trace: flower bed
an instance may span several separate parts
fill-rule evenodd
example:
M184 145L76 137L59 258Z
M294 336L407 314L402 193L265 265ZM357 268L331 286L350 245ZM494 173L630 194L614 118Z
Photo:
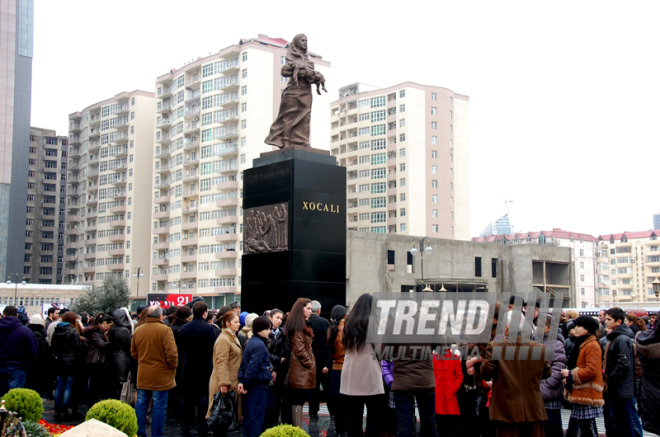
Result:
M50 433L52 437L56 437L65 432L75 427L70 425L66 425L50 424L44 420L40 420L39 423L41 425Z

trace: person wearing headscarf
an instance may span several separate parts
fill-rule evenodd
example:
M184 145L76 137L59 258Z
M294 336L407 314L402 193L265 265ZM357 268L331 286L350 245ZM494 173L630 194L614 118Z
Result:
M37 357L32 367L28 369L26 376L25 388L28 388L38 392L44 398L49 392L52 395L54 377L53 370L54 356L52 355L51 348L46 338L47 334L43 317L39 314L34 314L31 318L27 326L36 337L38 345Z
M568 356L567 368L561 370L562 377L567 378L565 394L566 399L573 404L566 437L574 437L578 428L583 437L597 437L598 433L596 425L595 418L602 416L602 408L604 404L603 395L602 351L596 333L599 328L599 324L592 316L578 316L574 322L574 345Z
M265 143L281 148L296 147L310 147L310 125L312 102L312 90L311 85L316 82L317 75L318 80L324 82L322 75L314 70L315 66L307 54L307 37L303 34L297 34L288 46L286 57L287 63L281 67L281 76L291 78L282 95L278 116L272 125Z
M108 339L112 346L112 362L111 371L112 379L109 385L109 393L113 398L118 399L121 393L122 384L128 381L128 377L133 367L133 361L131 355L131 342L134 329L128 308L120 308L112 313L114 321L108 335ZM131 379L135 382L135 374L131 374Z

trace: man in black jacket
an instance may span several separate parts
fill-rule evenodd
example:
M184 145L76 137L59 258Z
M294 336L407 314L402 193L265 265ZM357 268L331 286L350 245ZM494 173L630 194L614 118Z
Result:
M208 307L204 301L198 301L192 306L193 320L182 326L179 333L179 341L184 360L183 362L181 394L183 401L182 424L181 429L184 436L190 435L190 430L197 418L198 437L206 437L208 432L205 418L208 408L209 381L213 370L213 350L217 336L216 331L211 324L207 323ZM195 417L195 409L197 409L197 413Z
M317 420L320 407L320 388L322 384L326 400L329 399L331 390L331 358L327 341L327 334L330 327L329 321L320 317L321 309L321 303L315 300L311 302L312 304L312 314L308 320L313 329L314 337L312 344L312 351L315 357L316 365L316 388L312 390L309 405L310 418Z
M635 383L634 374L635 366L634 335L631 329L624 323L626 314L624 310L616 307L606 310L605 323L606 327L612 331L606 336L608 341L604 353L604 371L607 389L604 395L605 401L604 416L607 437L631 437L635 435L635 428L639 421L635 405Z

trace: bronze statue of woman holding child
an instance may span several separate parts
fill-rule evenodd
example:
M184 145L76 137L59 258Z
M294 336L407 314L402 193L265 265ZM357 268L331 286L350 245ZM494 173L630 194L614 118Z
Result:
M307 55L307 37L303 34L299 34L294 37L287 50L286 63L281 69L281 76L291 78L282 95L278 116L272 125L265 143L282 149L298 147L310 147L310 127L312 100L312 85L316 85L318 95L321 88L326 92L325 79L321 73L314 70L314 64Z

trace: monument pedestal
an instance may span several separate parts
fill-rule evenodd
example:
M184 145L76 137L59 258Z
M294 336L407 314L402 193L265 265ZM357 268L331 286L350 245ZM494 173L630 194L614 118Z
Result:
M346 168L336 165L336 158L323 151L288 149L263 154L254 161L254 167L245 171L243 185L244 254L242 260L241 307L246 311L261 314L266 310L278 308L287 313L300 296L321 302L324 313L328 314L334 305L346 303Z

